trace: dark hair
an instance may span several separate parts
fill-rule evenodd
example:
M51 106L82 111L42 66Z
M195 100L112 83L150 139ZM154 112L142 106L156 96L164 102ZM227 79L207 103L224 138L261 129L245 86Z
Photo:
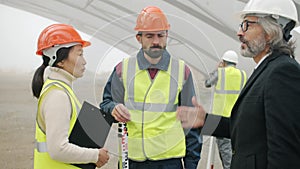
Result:
M235 67L236 63L224 60L222 61L228 65L234 65Z
M43 61L42 65L39 67L37 69L34 74L32 81L32 88L33 96L37 98L41 97L40 96L40 93L42 89L44 82L44 72L46 67L50 65L49 64L50 58L44 55L42 57ZM67 58L72 47L65 48L64 46L64 48L60 48L56 53L57 58L55 62L53 63L52 67L58 67L57 63L58 63Z

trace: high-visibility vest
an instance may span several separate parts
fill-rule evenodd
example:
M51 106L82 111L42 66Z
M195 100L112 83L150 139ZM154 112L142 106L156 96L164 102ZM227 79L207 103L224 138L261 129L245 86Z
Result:
M238 69L232 66L227 66L229 67L222 68L218 68L218 81L215 87L214 96L213 106L212 110L212 114L220 115L226 117L230 117L232 108L236 101L238 97L241 90L245 84L247 79L245 71L241 70Z
M122 78L125 91L124 98L124 102L130 113L132 119L127 123L128 137L128 158L137 161L143 161L147 159L152 160L159 160L173 158L179 158L185 156L186 147L185 144L185 135L182 127L180 121L176 119L176 111L178 104L178 97L184 82L184 62L180 60L171 59L167 71L158 71L155 78L152 80L147 70L140 70L138 66L137 60L134 56L123 60L122 65Z
M36 124L36 131L35 138L36 140L34 152L34 169L79 169L76 166L69 164L53 160L50 156L47 149L46 135L42 128L39 125L39 121L41 121L41 102L42 104L44 98L47 94L49 92L52 90L64 90L68 95L70 99L72 107L72 113L70 119L70 126L68 135L69 134L70 135L76 121L77 115L77 111L80 110L81 106L80 102L78 100L73 91L68 85L63 82L56 80L47 79L44 84L41 93L38 103L38 110ZM52 105L55 106L57 105Z

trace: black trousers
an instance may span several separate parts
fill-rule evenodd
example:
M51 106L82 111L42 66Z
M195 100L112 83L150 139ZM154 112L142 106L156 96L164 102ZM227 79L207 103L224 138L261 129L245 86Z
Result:
M140 162L129 160L129 169L183 169L183 167L182 163L181 158L177 158L173 159L161 160L156 161L148 160L141 162ZM118 168L120 169L119 166L118 164Z

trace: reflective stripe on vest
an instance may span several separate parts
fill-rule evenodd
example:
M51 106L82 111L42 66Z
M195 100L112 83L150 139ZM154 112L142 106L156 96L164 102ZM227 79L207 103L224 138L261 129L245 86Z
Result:
M218 81L215 88L213 104L212 110L212 114L220 115L226 117L230 117L232 108L237 99L240 92L246 82L246 74L244 71L234 68L236 67L228 66L230 67L223 68L219 68L218 71Z
M219 69L221 72L221 76L217 76L221 78L221 80L222 81L218 81L218 83L220 82L220 88L215 90L216 93L221 94L239 94L239 93L243 87L245 83L245 72L244 72L241 70L239 70L241 75L240 77L241 77L240 83L240 87L236 90L225 89L225 84L226 78L225 69ZM232 82L235 83L237 82Z
M178 103L178 96L182 88L184 81L184 62L180 60L171 59L169 66L167 71L158 71L154 79L151 78L147 70L140 70L138 66L136 58L132 57L123 60L122 67L123 67L122 76L124 88L125 89L124 100L125 106L129 109L131 116L131 121L127 123L128 133L128 148L129 158L134 160L141 161L145 160L145 159L158 160L185 156L185 137L180 123L176 118L176 110Z
M49 88L54 85L62 89L67 93L69 98L71 102L75 102L76 110L76 116L78 116L77 111L78 113L81 107L81 104L77 98L73 91L68 85L63 82L57 80L47 79L44 84L43 87L43 88L40 94L40 98L38 104L40 104L41 101L40 100L42 100L41 98L43 95L47 95L45 93L49 92ZM71 112L73 112L74 108L73 107L74 103L73 105L72 103ZM39 127L44 134L45 132L41 127L39 125ZM71 118L72 118L73 113L71 115L70 119ZM38 125L40 124L38 123L37 123ZM38 116L40 115L39 113Z
M43 152L41 153L47 152L47 146L46 142L38 142L36 139L35 142L35 148L36 148L38 152Z
M72 107L72 111L70 119L70 126L68 134L70 135L71 132L76 121L77 115L78 110L81 108L81 105L74 93L72 89L66 84L63 82L56 80L47 79L44 84L40 96L38 103L38 111L36 125L36 133L34 157L34 168L37 169L49 169L53 168L68 169L77 169L79 168L73 165L69 164L68 164L53 160L50 156L47 149L47 145L45 131L44 132L38 123L38 116L40 116L40 106L43 101L44 97L48 94L47 93L54 89L63 90L67 93L71 103Z
M125 103L128 109L136 110L135 109L141 110L145 110L153 112L172 112L176 111L177 105L174 104L177 93L177 88L178 84L182 85L183 81L183 79L179 79L179 72L184 73L183 71L178 71L179 64L178 60L173 59L171 63L171 78L169 96L169 104L157 103L156 103L134 102L134 82L135 84L134 77L128 76L129 75L135 75L137 66L133 66L136 65L136 59L131 57L128 62L129 65L133 65L128 67L127 75L128 99L129 100L125 100ZM183 75L181 73L181 78Z

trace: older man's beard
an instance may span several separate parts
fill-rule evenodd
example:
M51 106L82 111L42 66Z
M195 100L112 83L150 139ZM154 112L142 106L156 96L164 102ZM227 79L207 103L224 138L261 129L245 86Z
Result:
M245 43L247 46L247 48L243 49L241 49L241 55L245 57L254 58L256 56L265 49L266 45L266 41L264 37L265 36L257 36L259 37L255 40L249 41L246 40L242 37L240 37L240 41Z
M160 58L158 57L162 56L163 53L166 47L156 46L152 46L154 47L150 47L149 49L143 49L146 54L152 58ZM156 50L153 50L154 49ZM157 50L158 49L160 50Z

